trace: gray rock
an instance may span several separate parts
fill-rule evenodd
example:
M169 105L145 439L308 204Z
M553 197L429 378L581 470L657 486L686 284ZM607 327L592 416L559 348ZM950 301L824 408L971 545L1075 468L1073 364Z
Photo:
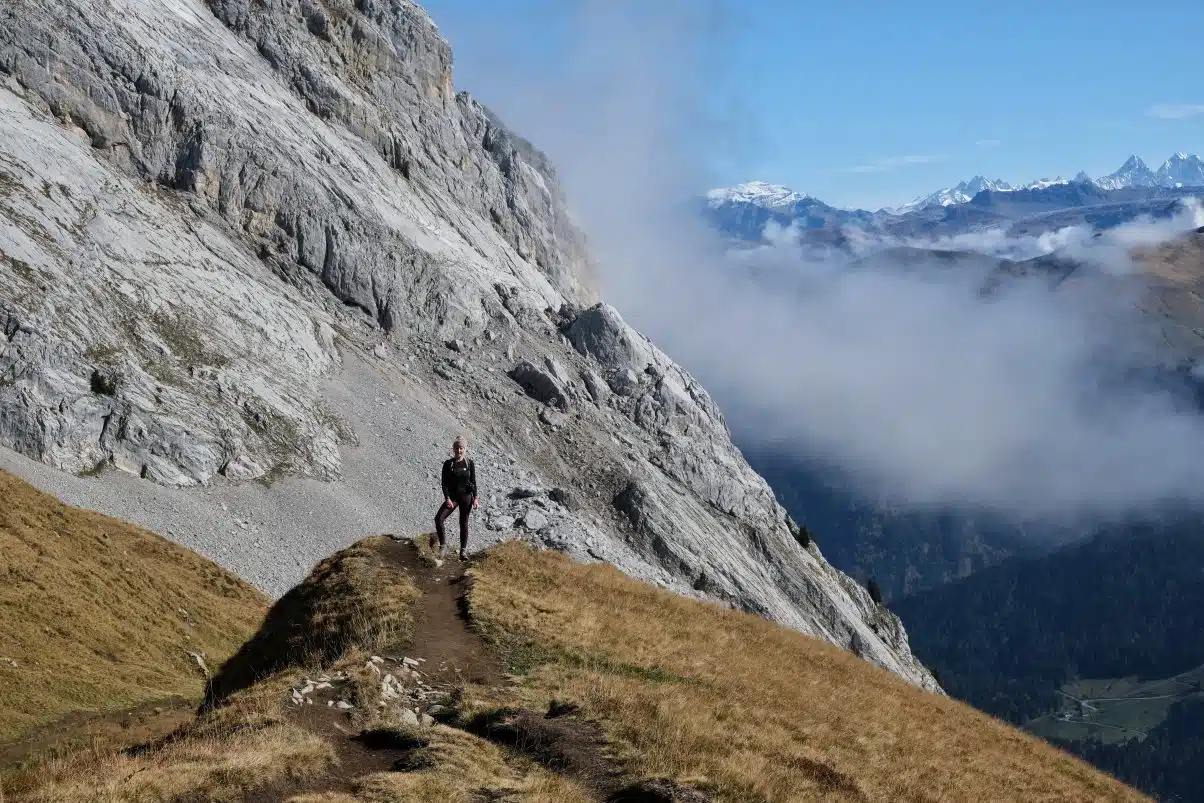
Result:
M567 337L576 349L583 354L591 356L607 369L642 372L651 359L651 352L645 339L627 325L614 307L604 303L599 303L579 315L567 329Z
M608 379L609 388L616 394L620 396L632 396L639 388L639 377L631 368L624 368L614 372Z
M552 377L562 386L567 386L571 382L568 373L562 364L552 356L545 356L544 361L545 366Z
M559 504L570 511L576 511L580 507L572 493L565 489L557 487L552 489L549 493L549 499Z
M564 427L568 422L568 417L566 414L547 408L540 409L539 417L540 421L554 429Z
M435 721L434 717L427 713L423 713L420 717L420 722L422 727L430 727L434 725Z
M487 521L487 528L493 531L504 531L513 528L516 519L512 516L499 515L501 516L490 516Z
M427 468L397 467L398 453L422 443L443 445L468 421L485 482L566 487L595 507L558 516L549 540L574 555L589 536L596 551L633 576L685 593L705 571L709 594L844 647L929 689L936 684L913 656L899 620L871 604L863 588L796 542L772 493L735 448L719 411L697 382L597 298L582 236L572 224L555 173L543 155L465 93L452 91L450 48L420 6L364 0L319 17L313 3L218 0L125 4L117 15L88 0L10 0L0 14L0 153L4 153L3 217L16 223L0 231L0 444L58 470L85 473L102 466L162 485L187 486L290 475L337 482L344 472L340 443L360 442L354 458L419 481ZM287 542L289 570L269 574L274 595L347 538L346 520L319 525L320 510L308 508L304 536L272 530L273 538L214 541L207 522L188 545L264 579L263 545ZM564 413L575 396L569 377L580 377L594 405L574 407L571 444L534 426L510 379L486 370L495 351L464 348L461 368L446 365L448 341L471 342L496 331L513 366L516 353L541 355L521 373L523 391ZM116 512L144 510L130 501L144 489L95 477L94 504ZM313 484L313 500L342 493L370 508L373 471L362 470L354 488ZM361 404L356 392L364 375L405 395L397 403ZM615 501L625 523L616 529L587 486L635 489ZM429 418L431 370L447 370L445 419ZM327 387L347 397L353 416L344 427L323 403ZM524 472L489 476L506 462L490 442L507 439ZM176 516L210 508L196 495L177 499ZM357 360L379 346L385 355L360 375ZM402 449L383 449L397 428L413 433ZM529 511L525 525L551 532L545 514Z
M548 527L548 520L546 516L537 510L527 510L520 522L526 529L533 531L538 531Z
M334 703L335 708L342 711L346 711L354 709L354 706L347 702L342 700L340 700Z
M509 376L517 382L529 396L540 402L565 410L568 406L568 395L562 383L547 370L539 367L529 361L523 360L509 371Z
M420 727L420 720L418 714L412 709L407 707L401 709L401 719L403 724L412 727Z
M607 401L611 394L611 390L604 380L592 369L587 368L582 370L581 374L586 390L593 401L598 404L603 404Z

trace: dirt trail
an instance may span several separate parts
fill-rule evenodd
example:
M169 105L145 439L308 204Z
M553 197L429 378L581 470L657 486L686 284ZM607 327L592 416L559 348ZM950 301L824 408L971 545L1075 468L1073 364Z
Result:
M407 572L419 588L421 596L414 612L414 626L412 646L406 649L409 657L425 659L423 670L434 686L455 686L466 682L484 685L496 685L503 680L503 667L480 636L470 628L464 606L470 585L464 569L469 565L453 557L444 560L441 567L428 567L414 545L404 540L393 540L381 547L381 552L389 562Z
M406 673L406 658L418 666L407 682L420 678L425 696L420 702L423 710L442 696L454 697L454 692L469 684L496 686L505 682L505 666L468 622L466 601L471 583L464 570L470 565L452 557L437 566L410 540L391 537L374 546L388 566L405 573L421 592L413 611L413 639L380 659L378 678ZM599 801L638 803L706 803L710 798L661 778L632 783L610 752L605 736L597 725L579 718L576 705L555 703L547 713L518 709L499 710L462 721L449 709L446 722L492 741L592 790ZM336 688L330 692L312 691L306 704L287 706L290 720L329 741L338 758L330 773L316 781L288 782L257 789L242 796L243 803L273 803L304 794L352 793L357 779L376 772L422 770L426 738L420 729L408 734L394 730L363 731L363 717L327 704L345 692ZM165 712L173 725L194 709L180 705ZM498 801L513 799L501 790L493 790ZM417 709L419 702L403 702ZM202 803L187 798L180 803Z
M405 573L421 593L413 611L413 634L409 645L399 645L390 661L408 658L419 662L424 683L434 691L448 694L467 683L493 685L503 681L503 665L491 652L481 637L470 628L465 614L464 595L469 591L465 571L468 565L453 558L437 566L428 564L412 541L391 536L389 540L375 547L388 566ZM339 759L331 774L315 783L291 784L254 791L244 798L244 803L268 803L304 793L351 792L356 779L377 772L409 769L414 753L412 745L397 744L395 738L367 739L346 713L321 704L290 707L290 717L297 723L329 740Z

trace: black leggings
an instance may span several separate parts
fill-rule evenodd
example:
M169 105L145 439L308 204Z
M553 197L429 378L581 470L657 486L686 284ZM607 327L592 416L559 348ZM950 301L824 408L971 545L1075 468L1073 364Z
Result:
M466 550L468 539L468 524L469 516L472 510L473 498L470 494L451 501L459 508L460 542L461 551ZM454 509L445 502L440 508L435 517L435 525L440 547L444 546L446 541L444 523L446 519Z

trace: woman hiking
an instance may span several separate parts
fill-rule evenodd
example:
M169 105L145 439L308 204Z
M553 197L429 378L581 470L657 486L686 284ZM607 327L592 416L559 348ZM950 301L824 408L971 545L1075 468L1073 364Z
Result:
M459 507L460 547L459 560L467 560L468 521L471 510L478 508L475 466L472 459L466 456L466 440L461 436L455 439L452 449L453 457L445 461L442 468L441 486L445 501L435 516L436 535L439 543L439 554L444 555L446 542L444 523L453 510ZM431 537L431 548L434 549L435 537Z

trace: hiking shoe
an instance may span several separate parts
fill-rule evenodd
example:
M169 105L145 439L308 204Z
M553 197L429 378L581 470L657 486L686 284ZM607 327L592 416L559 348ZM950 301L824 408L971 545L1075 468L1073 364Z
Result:
M468 557L465 550L461 550L459 553L459 559L462 561L467 561Z

